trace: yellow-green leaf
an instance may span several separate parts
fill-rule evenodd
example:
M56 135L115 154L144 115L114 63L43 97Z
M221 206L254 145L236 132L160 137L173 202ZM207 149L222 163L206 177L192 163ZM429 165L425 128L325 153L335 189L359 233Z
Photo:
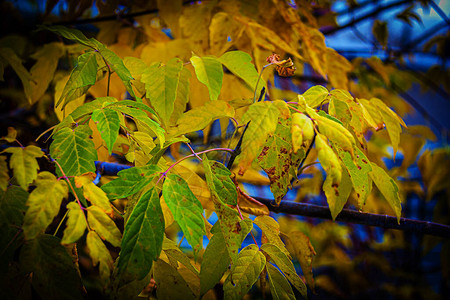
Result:
M77 242L83 235L87 227L87 224L84 213L76 202L73 201L67 204L68 214L66 225L61 243L64 244L69 244Z
M266 269L267 271L269 284L273 300L282 300L286 299L295 300L295 295L288 281L284 275L275 267L271 263L266 263Z
M401 212L402 208L401 206L401 202L398 191L399 191L398 187L396 183L386 172L386 171L374 163L371 163L372 171L369 173L372 179L378 188L390 205L394 211L396 215L398 221L400 224Z
M226 204L231 205L237 205L237 193L236 186L231 178L231 171L226 168L223 164L216 161L210 161L205 159L203 164L205 171L209 188L211 191L217 194L219 200Z
M59 212L62 200L68 196L68 187L65 181L59 180L52 174L50 172L44 171L39 174L36 180L36 188L31 193L27 201L28 210L25 215L23 227L24 233L27 240L35 238L39 233L44 232L46 228L50 225L54 218Z
M200 57L193 55L190 60L195 69L196 75L199 81L207 86L211 100L217 100L220 93L222 87L223 71L222 64L214 57Z
M83 188L83 194L86 199L90 201L93 205L97 206L107 213L107 214L111 214L113 211L111 205L107 196L105 192L100 188L93 183L93 182L97 174L89 172L79 176L75 176L75 183L77 188Z
M109 282L109 278L113 267L113 260L109 251L97 233L93 231L89 231L86 240L86 244L88 252L92 260L93 267L99 265L99 271L100 277L103 281L105 283Z
M242 249L236 262L232 267L231 272L225 281L223 286L225 299L242 299L257 280L259 276L266 264L266 258L256 245L250 245Z
M274 262L284 275L291 283L302 295L306 300L307 296L307 289L305 284L296 272L293 264L289 257L275 245L268 243L261 245L261 250L265 252L270 258Z
M262 231L268 243L276 245L286 256L291 257L280 237L280 228L278 222L270 216L259 216L253 221Z
M102 210L96 206L89 206L87 210L88 221L90 228L96 231L102 239L106 240L116 247L120 246L122 236L119 230L116 225L110 217Z
M156 290L157 295L158 299L166 300L179 299L197 299L196 295L192 291L184 279L178 271L167 263L160 259L155 262L153 269L153 276L158 288Z
M24 148L20 147L9 147L2 152L10 153L12 154L10 158L10 167L13 171L14 176L21 187L26 190L28 189L28 185L34 181L37 177L37 171L39 170L39 166L36 159L45 155L38 146L30 145Z
M302 95L306 101L306 102L310 107L314 108L320 105L326 104L326 100L329 94L328 90L325 87L318 85L310 88L304 93Z
M327 175L326 179L323 184L323 188L330 210L333 220L335 219L337 215L341 212L349 197L352 190L352 183L348 174L346 170L341 171L341 180L338 186L333 183L333 177ZM342 169L341 165L338 167Z
M17 132L14 127L9 127L7 128L8 132L7 136L2 137L0 140L5 140L9 143L12 143L16 141L17 136Z

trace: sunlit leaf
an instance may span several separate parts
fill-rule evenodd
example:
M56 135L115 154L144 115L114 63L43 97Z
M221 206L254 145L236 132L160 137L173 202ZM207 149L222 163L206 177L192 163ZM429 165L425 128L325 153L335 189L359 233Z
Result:
M20 186L26 190L28 189L28 185L34 181L37 177L37 172L40 168L36 159L45 155L38 146L30 145L24 148L20 147L11 147L7 148L2 152L10 153L12 154L10 158L9 164L11 169L13 169L13 174Z
M253 222L261 229L264 236L265 242L273 244L277 246L286 256L291 257L280 237L280 228L278 222L270 216L258 216Z
M237 193L236 186L230 177L231 173L223 164L216 161L208 161L203 164L205 170L205 174L209 185L209 189L213 191L218 195L218 199L224 203L230 205L237 205Z
M284 275L289 281L302 295L306 300L307 296L307 289L305 284L296 272L293 264L291 260L276 246L270 243L266 243L261 246L261 250L269 255L270 259L274 262Z
M75 184L77 188L83 188L83 194L86 199L90 201L93 205L97 206L110 215L113 211L108 198L103 190L94 184L93 181L96 177L95 173L90 172L84 174L80 176L75 176Z
M89 231L87 235L86 242L87 249L92 261L93 266L99 265L99 271L100 277L104 282L108 282L111 272L113 268L113 260L111 256L109 251L97 233L93 231Z
M25 244L20 254L20 258L21 270L26 274L31 274L30 279L33 287L42 299L83 299L82 290L82 285L81 280L73 263L71 258L64 247L60 243L60 239L50 235L39 235Z
M328 90L324 87L320 85L317 85L310 88L304 93L302 95L305 99L307 104L311 107L314 108L320 105L321 105L325 104L329 94Z
M102 210L96 206L91 206L87 208L87 213L88 221L90 228L96 231L102 239L106 240L114 246L119 248L122 236L122 235L113 220Z
M328 173L326 179L323 184L322 188L325 194L330 210L333 220L335 219L337 215L341 212L349 197L352 190L352 183L348 174L346 170L343 170L341 174L341 179L340 184L336 186L333 182L333 176ZM342 166L340 164L339 168L342 170Z
M249 245L242 250L239 254L239 256L236 262L232 267L231 272L225 281L223 286L225 299L242 299L247 293L253 285L256 282L266 263L266 259L263 253L259 251L258 246L254 245Z
M290 299L295 300L295 295L288 281L284 275L275 267L269 263L266 263L266 268L268 275L268 279L271 292L272 296L274 300Z
M66 225L61 243L64 244L69 244L77 242L83 235L87 227L87 224L84 213L76 202L73 201L67 204L68 214Z
M112 199L124 198L132 195L138 192L144 188L148 184L158 175L161 170L158 166L154 165L150 165L143 167L135 167L119 171L117 174L120 177L102 186L102 189L107 193L109 198Z
M190 60L195 69L196 77L197 75L198 80L207 86L211 100L217 100L221 90L222 84L223 72L222 65L216 58L212 57L200 57L193 55Z
M396 215L398 221L400 224L401 212L402 208L401 206L401 202L398 191L399 191L398 187L396 183L386 172L386 171L374 163L371 162L372 170L369 174L376 185L394 211Z
M318 157L320 162L322 166L325 170L330 181L332 185L338 187L341 181L342 169L337 156L332 149L328 144L327 138L320 134L317 134L315 141L316 147L318 151Z
M97 153L93 142L90 138L92 132L88 125L79 125L73 129L71 128L65 127L59 130L54 134L52 143L50 146L50 154L52 158L58 161L64 172L67 176L77 176L89 172L95 172L95 160L97 160ZM58 173L62 175L57 167L56 169Z
M292 116L291 135L294 154L303 146L307 146L311 143L314 136L314 128L311 119L302 113L293 113Z
M202 217L203 209L200 202L193 194L185 180L177 175L173 174L166 177L163 187L163 195L166 202L175 219L181 228L187 241L192 247L195 253L199 251L202 247L202 243L203 237L206 233L203 219Z
M116 111L109 109L105 108L103 109L95 110L92 114L91 119L96 123L98 131L100 132L102 138L105 142L108 149L110 155L111 155L114 144L117 139L119 131L120 126L120 122L119 115Z
M158 287L156 291L158 299L170 300L173 299L197 299L197 298L179 272L171 266L159 258L155 263L153 269L153 273L155 281Z

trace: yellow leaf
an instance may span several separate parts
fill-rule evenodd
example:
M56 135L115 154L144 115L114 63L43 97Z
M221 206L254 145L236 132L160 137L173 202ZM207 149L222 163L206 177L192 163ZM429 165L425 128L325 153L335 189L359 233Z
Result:
M182 10L182 0L170 1L162 0L158 0L157 3L159 11L158 14L163 20L166 25L170 28L172 36L175 38L180 38L180 29L179 18L181 14Z
M60 98L64 89L65 86L70 77L70 75L66 75L59 79L56 83L54 89L55 90L54 97L54 101L55 105L54 110L56 115L59 120L60 121L61 121L67 116L72 113L75 109L83 104L85 100L86 94L84 94L80 97L76 99L71 101L67 104L65 106L63 110L61 110L61 107L63 107L63 102L58 106L56 106L56 104Z
M258 216L253 222L261 229L264 236L267 242L275 245L289 258L291 258L289 252L286 248L280 237L280 226L276 220L269 216Z
M292 116L292 122L291 131L294 154L302 147L306 147L310 144L312 140L314 135L314 131L313 124L310 118L304 114L300 113L293 113Z
M80 176L75 176L75 183L77 188L83 188L83 194L86 199L90 201L93 205L97 206L107 213L107 214L111 214L113 211L109 200L104 191L92 182L96 178L96 174L92 172L88 172Z
M210 50L213 55L219 56L226 52L233 44L235 40L239 34L244 28L240 27L238 23L234 20L232 15L224 12L217 12L213 17L210 24L209 29L209 36Z
M95 268L99 263L99 271L100 277L103 281L105 283L109 282L110 275L113 268L113 260L111 256L109 251L102 241L97 233L93 231L89 231L86 240L86 244L88 252L92 260L92 263Z
M326 137L319 133L318 133L315 140L317 151L318 149L318 157L320 162L322 166L325 170L327 174L327 180L331 181L331 185L336 187L340 184L342 176L342 169L337 156L328 144Z
M352 64L343 56L337 53L334 49L326 48L326 52L325 56L326 60L326 65L328 78L331 84L335 88L349 89L348 83L348 79L347 75L353 68Z
M7 136L2 137L1 140L5 140L9 143L12 143L16 141L17 136L17 132L14 127L9 127L7 128L8 132Z
M110 243L115 247L119 247L121 242L122 235L116 225L110 217L103 211L99 207L95 206L89 206L87 210L88 221L90 228L96 231L102 239L106 240Z
M20 147L10 147L6 149L1 153L11 153L10 162L10 167L13 171L14 176L19 184L23 189L28 190L28 185L34 181L37 177L37 171L39 170L39 166L36 159L37 158L44 156L44 154L38 146L30 145L24 148Z
M66 224L66 228L64 231L63 237L61 241L62 244L69 244L77 242L79 238L81 238L85 232L87 223L85 217L84 213L76 202L73 201L69 203L66 206L68 210L68 216Z

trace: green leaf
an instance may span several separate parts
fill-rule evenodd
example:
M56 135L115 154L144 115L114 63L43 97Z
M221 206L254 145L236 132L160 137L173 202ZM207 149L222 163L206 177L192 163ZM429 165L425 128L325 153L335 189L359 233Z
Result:
M184 279L178 271L167 263L160 259L155 262L153 273L155 281L158 287L156 290L158 300L159 299L165 300L180 299L197 299L196 295L192 291Z
M107 49L105 45L99 44L98 51L105 60L109 67L117 74L124 84L127 90L132 97L136 98L136 95L135 95L131 85L131 81L133 78L129 70L125 66L121 58L111 50Z
M217 194L219 200L225 204L232 205L237 205L237 191L236 186L230 177L232 173L223 164L216 161L212 161L206 160L203 164L205 171L205 176L206 174L208 184L213 183L209 187L210 190Z
M28 189L28 185L34 181L37 177L37 171L39 170L39 166L36 158L44 156L44 154L38 146L30 145L24 148L20 147L9 147L2 152L10 153L12 154L10 158L10 167L13 171L14 176L21 187L26 190Z
M88 221L90 228L96 231L102 239L106 240L111 243L115 247L119 247L121 242L121 238L122 236L119 230L113 220L102 210L96 206L91 206L87 208L87 213Z
M190 60L195 70L196 75L199 81L207 86L211 100L217 100L221 90L222 86L223 72L223 68L221 62L214 57L200 57L193 55Z
M25 244L20 253L20 258L21 270L27 274L33 274L29 277L33 287L42 299L83 299L82 291L83 289L81 280L71 258L64 247L60 243L60 239L50 235L41 235Z
M100 132L102 138L106 143L110 155L111 155L114 143L117 139L120 127L120 118L119 114L115 111L111 109L103 108L104 109L95 110L92 114L91 119L96 123L98 131Z
M146 69L142 76L141 82L145 83L147 97L150 101L151 104L165 124L168 124L171 116L174 111L174 105L179 93L186 93L186 83L180 85L180 81L182 78L183 64L181 60L177 58L173 58L167 62L167 64L163 66L157 65L153 65ZM183 98L187 98L185 94Z
M220 280L227 269L230 263L230 259L225 242L221 229L215 230L215 231L204 252L201 264L200 275L200 295L204 295L207 291L215 286ZM214 228L220 227L220 223L216 223L211 231L212 233L214 230Z
M386 171L374 163L371 162L372 170L369 174L376 185L394 211L397 218L399 224L400 222L402 206L401 208L401 202L398 191L399 191L398 187L396 183L386 172Z
M288 281L284 275L275 267L269 263L267 263L266 266L268 277L269 284L272 296L274 300L280 300L289 299L296 300L295 295Z
M296 175L297 169L303 157L304 152L300 152L295 156L293 149L291 131L291 120L280 117L277 122L277 126L274 133L269 135L266 141L263 145L262 150L257 159L260 166L267 174L270 180L270 188L275 198L276 203L279 204L291 185L290 182L292 175Z
M259 216L253 221L261 230L268 242L277 246L286 256L291 257L280 237L280 226L276 220L269 216Z
M234 117L235 113L234 109L225 101L218 100L216 101L212 101L206 102L204 106L197 107L185 113L178 119L176 127L171 130L170 135L173 137L203 129L214 120L227 117L230 118Z
M305 284L296 272L293 264L291 260L275 245L268 243L261 245L261 250L265 252L270 258L278 267L284 275L291 283L302 295L306 300L307 296L307 289Z
M133 210L126 224L122 241L121 250L117 266L123 280L127 281L143 279L150 271L154 260L155 262L161 253L165 227L163 214L161 209L159 195L154 187L142 195Z
M103 107L105 108L118 107L130 107L139 109L150 113L154 115L156 115L156 113L153 109L146 105L142 103L137 102L132 100L123 100L119 101L115 100L116 101L105 106ZM107 98L107 97L103 97L101 98L97 98L98 101L98 99ZM114 99L116 98L108 97L110 98Z
M134 167L127 169L119 171L118 176L120 177L102 186L102 188L108 195L109 199L115 199L124 198L132 195L138 192L144 188L148 184L157 176L161 170L158 166L154 165L150 165L143 167Z
M109 251L97 233L93 231L89 231L87 235L86 242L87 249L90 256L92 260L93 267L99 265L99 271L100 277L105 283L109 282L109 278L113 267L113 260L111 256Z
M77 176L89 172L95 172L95 160L97 160L97 152L93 142L90 137L92 131L88 125L79 125L73 129L66 127L59 130L54 134L52 143L50 146L50 154L52 158L58 161L64 172L67 176ZM57 167L56 169L58 174L62 175Z
M360 149L356 148L356 160L354 161L349 153L341 150L340 147L335 144L334 147L342 161L344 166L347 170L350 176L350 178L358 200L359 207L361 210L371 192L372 188L372 182L370 178L369 173L373 170L368 159Z
M253 161L260 153L263 145L267 138L268 134L273 133L277 126L277 121L280 115L287 119L290 115L287 105L284 101L277 100L275 101L263 101L252 104L242 118L242 124L245 124L250 121L250 123L244 136L242 142L242 151L239 157L239 174L243 175L246 170L250 167Z
M26 239L29 240L35 238L39 233L44 232L46 228L50 225L54 218L59 212L62 200L68 196L68 187L65 181L59 180L52 174L50 172L44 171L39 174L35 182L36 188L31 192L27 201L28 210L25 214L23 228Z
M266 264L266 259L262 252L259 251L258 246L254 245L249 245L240 252L236 264L233 265L230 274L225 281L223 286L224 292L224 299L242 299L247 293L256 281Z
M303 94L304 99L305 98L306 102L310 107L314 108L320 105L325 104L329 93L327 89L323 86L318 85L310 88Z
M61 243L64 244L69 244L77 242L83 235L87 227L87 225L84 213L76 202L70 202L66 206L68 210L68 216L66 224L66 228L64 231L63 237Z
M74 69L73 69L61 95L56 105L58 106L64 101L61 110L70 102L78 98L87 92L90 87L95 84L96 80L97 72L97 59L96 57L97 53L93 51L82 54L78 58L77 64Z
M76 29L68 28L64 26L58 25L52 26L38 25L39 30L48 30L53 32L65 38L83 45L93 48L98 48L98 46L102 44L92 38L88 38L80 31Z
M180 226L188 242L192 246L195 255L202 247L203 234L204 236L206 234L204 222L202 217L203 209L200 202L191 191L186 181L179 175L172 174L166 177L162 191L164 199L178 225Z
M261 91L262 87L266 85L266 84L262 78L261 78L257 88L256 86L259 75L255 67L251 62L253 58L245 52L241 51L229 51L222 55L218 60L230 71L235 75L244 80L252 90Z

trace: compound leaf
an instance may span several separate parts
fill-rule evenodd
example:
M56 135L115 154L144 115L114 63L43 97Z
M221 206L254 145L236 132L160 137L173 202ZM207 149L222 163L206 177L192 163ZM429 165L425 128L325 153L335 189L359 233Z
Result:
M115 141L116 141L118 136L120 125L120 119L119 115L116 111L106 108L102 108L104 109L99 109L94 111L91 116L92 120L96 123L97 128L102 138L106 143L110 155L111 155Z
M223 164L216 161L208 161L203 164L205 169L205 174L207 178L207 182L210 184L209 189L218 195L218 199L219 199L224 203L230 205L237 205L237 191L236 186L230 177L232 173Z
M79 205L75 202L71 202L67 204L68 214L66 225L61 243L64 244L69 244L77 242L83 235L87 227L86 222L85 216Z
M87 210L88 221L90 228L96 231L102 239L106 240L111 243L115 247L119 247L121 242L121 238L122 236L119 230L113 220L102 210L96 206L89 206Z

